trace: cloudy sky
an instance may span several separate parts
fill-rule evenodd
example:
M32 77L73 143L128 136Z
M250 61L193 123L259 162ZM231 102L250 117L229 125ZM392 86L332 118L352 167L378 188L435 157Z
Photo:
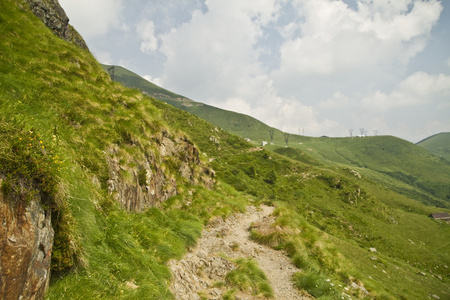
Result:
M70 23L81 33L93 53L101 63L120 65L167 89L197 101L250 115L270 125L286 132L316 136L348 136L350 128L357 132L364 127L371 136L376 129L379 135L393 135L415 142L433 134L450 130L450 1L425 0L155 0L59 0L70 19Z

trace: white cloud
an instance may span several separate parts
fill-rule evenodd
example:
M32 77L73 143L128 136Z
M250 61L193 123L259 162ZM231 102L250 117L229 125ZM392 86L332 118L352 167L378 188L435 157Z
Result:
M156 51L158 47L158 41L156 36L155 35L155 30L153 21L143 20L137 24L136 29L137 32L139 36L142 40L141 42L140 49L143 53L150 53Z
M363 31L368 31L375 32L377 37L381 40L396 40L409 41L414 38L423 34L427 35L435 24L443 8L438 1L432 0L426 2L414 0L388 1L390 0L370 1L365 0L360 2L358 6L358 12L363 19L361 23Z
M318 107L322 109L332 109L345 107L349 105L350 105L350 101L348 97L340 92L335 92L332 97L328 98L327 100L323 101L318 104Z
M302 91L300 81L307 81L312 76L318 76L325 80L330 79L337 84L348 84L356 80L365 80L359 83L365 85L386 80L385 75L393 70L400 74L411 58L424 49L428 37L433 26L438 20L442 7L439 2L433 0L425 2L413 0L391 1L373 1L365 0L358 3L358 10L353 10L342 1L324 0L297 0L295 6L299 21L295 24L291 23L281 29L281 34L286 37L293 37L289 33L298 26L300 29L300 36L285 40L280 49L280 67L273 74L277 87L288 95L292 95Z
M238 96L244 98L252 95L260 83L263 87L268 79L261 68L258 58L260 54L255 45L263 33L261 27L275 18L277 9L275 2L268 0L261 1L255 6L253 2L236 0L232 1L211 0L206 2L208 10L204 13L198 10L194 11L190 21L166 34L160 35L161 43L160 50L166 57L164 69L164 79L171 88L182 93L189 91L195 95L199 101L217 102Z
M306 134L341 136L347 134L350 127L361 126L387 132L393 121L381 115L399 107L418 106L430 101L438 101L445 92L446 78L419 72L396 84L402 77L411 58L424 48L432 28L438 19L442 8L439 2L432 0L425 2L416 0L386 1L359 0L357 9L351 9L343 1L329 0L294 0L289 2L295 10L293 19L283 19L286 1L265 1L256 7L251 1L231 1L207 0L207 9L194 11L189 21L158 37L160 42L160 52L166 57L162 78L168 88L196 100L223 108L248 114L274 127L297 134L298 128L305 128ZM281 61L275 70L267 70L260 59L264 53L260 43L267 38L266 26L276 27L283 41L277 45Z
M104 64L110 65L114 63L112 58L111 53L104 51L96 49L91 49L95 56L98 61Z
M143 78L152 83L160 87L163 87L163 83L160 78L154 78L150 75L144 75Z
M121 22L120 14L122 10L122 0L59 0L61 5L70 19L70 23L76 28L85 39L89 39L107 33L112 27L126 29L126 25Z
M388 94L379 91L367 96L363 100L363 104L371 111L384 112L396 108L409 107L429 104L438 105L447 103L450 96L450 76L443 74L435 75L422 72L416 72L401 82L394 91Z
M407 92L416 96L416 97L424 99L428 97L434 98L438 98L444 96L450 96L450 76L443 74L437 74L439 75L424 73L426 72L416 72L407 78L399 84L399 89Z

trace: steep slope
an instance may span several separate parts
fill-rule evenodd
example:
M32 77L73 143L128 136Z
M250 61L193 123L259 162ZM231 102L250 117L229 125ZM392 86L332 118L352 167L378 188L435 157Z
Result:
M429 137L417 143L417 145L422 147L439 156L444 158L449 161L450 161L450 133L446 132L447 133L440 133Z
M0 140L1 219L6 220L8 211L13 211L1 240L1 298L14 299L21 297L42 297L48 285L50 266L56 283L50 289L50 297L60 299L68 296L96 298L135 297L163 295L167 290L167 281L170 275L165 263L169 258L180 257L186 247L194 243L201 230L202 220L192 214L176 211L164 212L154 209L170 197L198 189L206 189L205 194L214 184L214 173L205 163L206 157L220 149L224 153L248 146L244 142L197 118L113 82L87 50L61 40L34 15L27 2L6 0L0 3ZM19 227L31 212L37 219L34 226L38 229L53 227L55 234L48 234L49 238L26 244L21 242L32 236L41 237L41 232L31 230L29 235ZM33 252L33 260L24 260L24 265L14 270L8 267L22 261L19 257ZM30 285L38 265L44 267L37 286ZM139 290L124 287L130 279L140 286ZM223 206L241 196L226 191L229 197ZM202 153L195 144L197 140L202 146ZM25 282L17 286L17 277ZM185 132L180 131L180 127L187 127ZM29 276L19 270L28 270Z
M271 127L256 119L247 115L234 112L222 109L198 102L192 100L164 89L148 81L136 74L122 67L118 66L102 65L105 70L110 70L110 74L112 75L111 67L114 67L114 80L123 84L128 87L136 88L155 98L163 101L197 116L231 133L244 138L248 138L258 144L264 141L271 142L271 137L268 131L273 131L272 139L281 141L283 137L283 133L279 130Z

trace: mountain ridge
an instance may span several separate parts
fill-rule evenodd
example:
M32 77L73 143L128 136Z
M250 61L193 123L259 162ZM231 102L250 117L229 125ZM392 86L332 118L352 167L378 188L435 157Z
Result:
M448 132L443 132L431 136L422 140L416 144L422 147L439 156L444 158L448 161L450 161L450 133Z
M143 78L137 74L121 66L106 65L102 65L106 72L112 67L116 70L114 74L115 80L131 88L136 88L151 96L195 115L225 130L243 138L247 138L260 145L264 141L271 142L269 131L273 131L273 136L277 139L282 139L283 132L275 128L273 128L254 118L244 114L222 109L190 99L167 90L156 85Z

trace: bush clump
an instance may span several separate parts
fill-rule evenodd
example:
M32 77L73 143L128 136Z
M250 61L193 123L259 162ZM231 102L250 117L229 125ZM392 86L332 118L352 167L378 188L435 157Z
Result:
M16 194L20 192L20 188L15 183L19 179L24 179L34 185L41 193L42 199L47 199L51 201L56 194L59 181L58 173L62 162L58 156L47 146L40 134L33 130L24 130L24 126L15 121L9 122L0 118L0 169L6 176L5 182L2 185L2 192ZM48 205L53 203L45 203Z

